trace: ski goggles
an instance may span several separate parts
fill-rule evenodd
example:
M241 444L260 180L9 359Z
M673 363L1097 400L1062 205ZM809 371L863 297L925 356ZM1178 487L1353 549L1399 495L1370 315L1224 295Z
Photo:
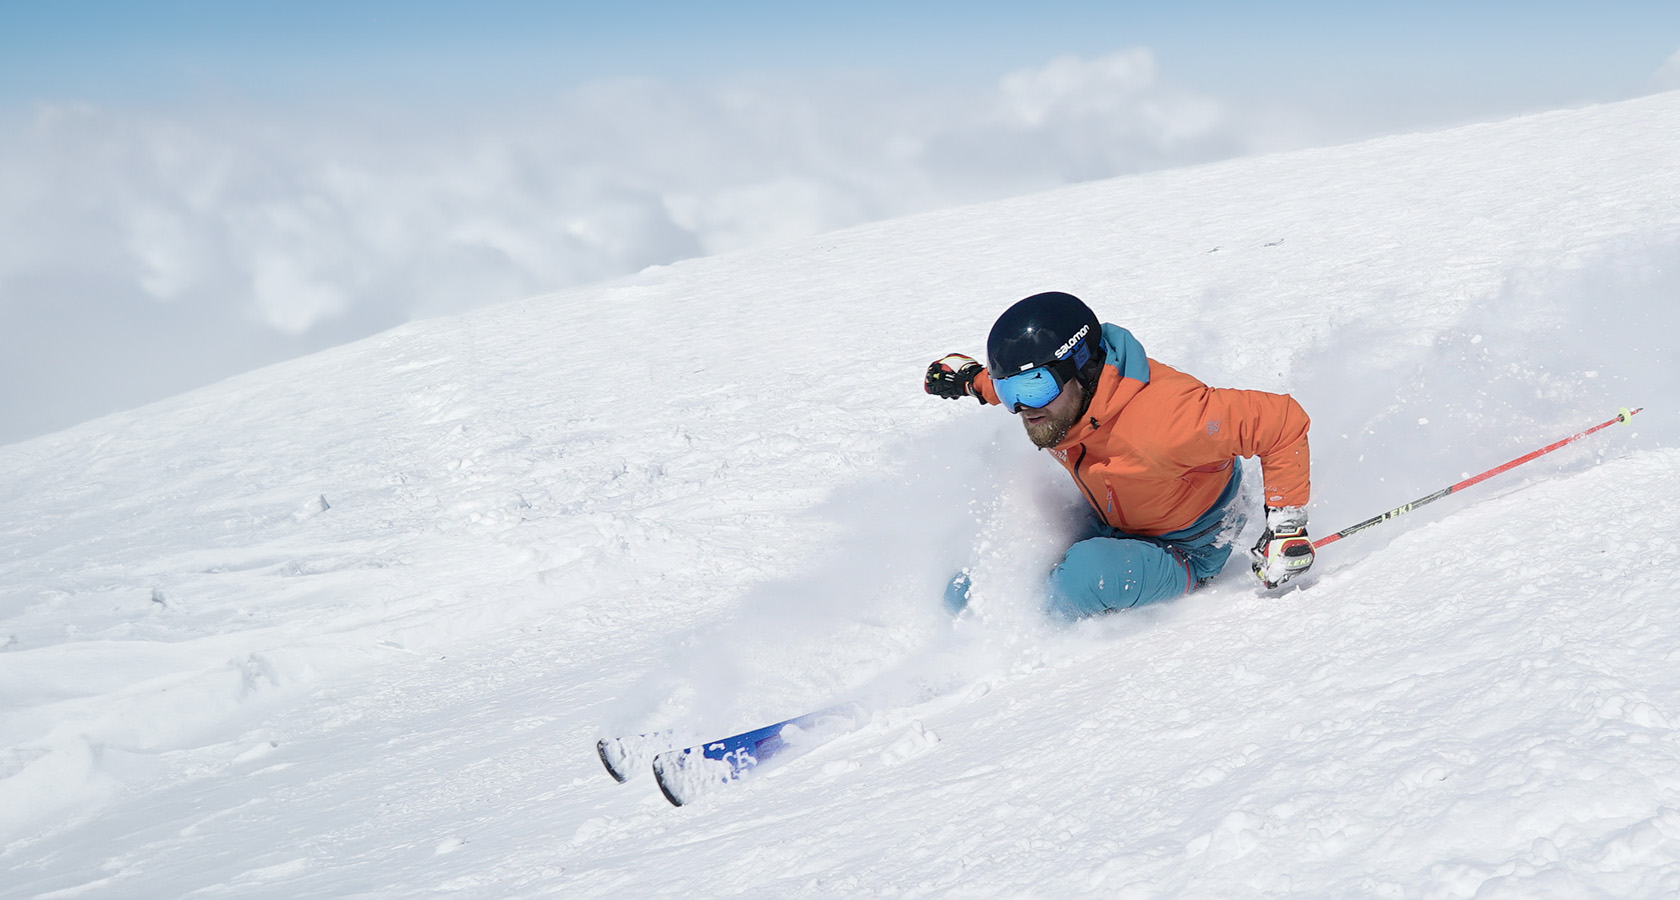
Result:
M1017 412L1024 408L1042 408L1055 400L1062 392L1067 382L1073 379L1077 370L1069 360L1060 360L1048 365L1031 368L1003 378L993 378L993 385L1001 404L1011 412Z

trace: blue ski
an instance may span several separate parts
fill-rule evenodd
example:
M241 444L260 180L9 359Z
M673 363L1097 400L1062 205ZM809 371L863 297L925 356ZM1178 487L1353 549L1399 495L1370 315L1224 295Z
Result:
M861 727L868 719L867 711L859 704L848 702L704 744L659 753L653 757L652 767L662 793L675 806L685 805L711 789L734 782L773 760L787 760Z

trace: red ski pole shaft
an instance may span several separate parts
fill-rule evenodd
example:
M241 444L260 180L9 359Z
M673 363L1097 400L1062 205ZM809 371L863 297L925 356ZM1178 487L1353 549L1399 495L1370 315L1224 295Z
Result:
M1586 437L1615 424L1628 422L1632 416L1642 411L1642 407L1630 410L1624 407L1616 417L1452 485L1314 542L1313 546L1315 550L1350 535L1404 514L1427 504L1464 489Z

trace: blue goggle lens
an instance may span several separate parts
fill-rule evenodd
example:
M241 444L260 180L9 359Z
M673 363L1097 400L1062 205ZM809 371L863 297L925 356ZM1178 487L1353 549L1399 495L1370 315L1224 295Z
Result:
M1001 379L995 379L993 384L1002 405L1012 412L1025 408L1041 408L1054 401L1061 394L1065 381L1049 366L1038 366Z

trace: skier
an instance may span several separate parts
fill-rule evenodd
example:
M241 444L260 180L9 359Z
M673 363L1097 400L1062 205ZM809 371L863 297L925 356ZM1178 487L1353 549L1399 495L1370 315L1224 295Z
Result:
M924 390L949 400L969 396L1019 415L1031 442L1052 454L1068 471L1094 510L1084 538L1073 544L1049 576L1048 613L1070 621L1180 596L1212 580L1221 570L1245 520L1235 503L1242 479L1238 457L1258 456L1263 469L1266 528L1251 551L1253 573L1270 589L1308 570L1315 556L1306 531L1309 478L1308 416L1291 396L1256 391L1210 388L1191 376L1147 357L1136 337L1122 327L1101 323L1083 301L1065 292L1046 292L1027 297L1007 309L994 324L987 341L987 366L963 354L949 354L928 366ZM959 574L947 591L946 606L955 612L967 605L968 577Z

